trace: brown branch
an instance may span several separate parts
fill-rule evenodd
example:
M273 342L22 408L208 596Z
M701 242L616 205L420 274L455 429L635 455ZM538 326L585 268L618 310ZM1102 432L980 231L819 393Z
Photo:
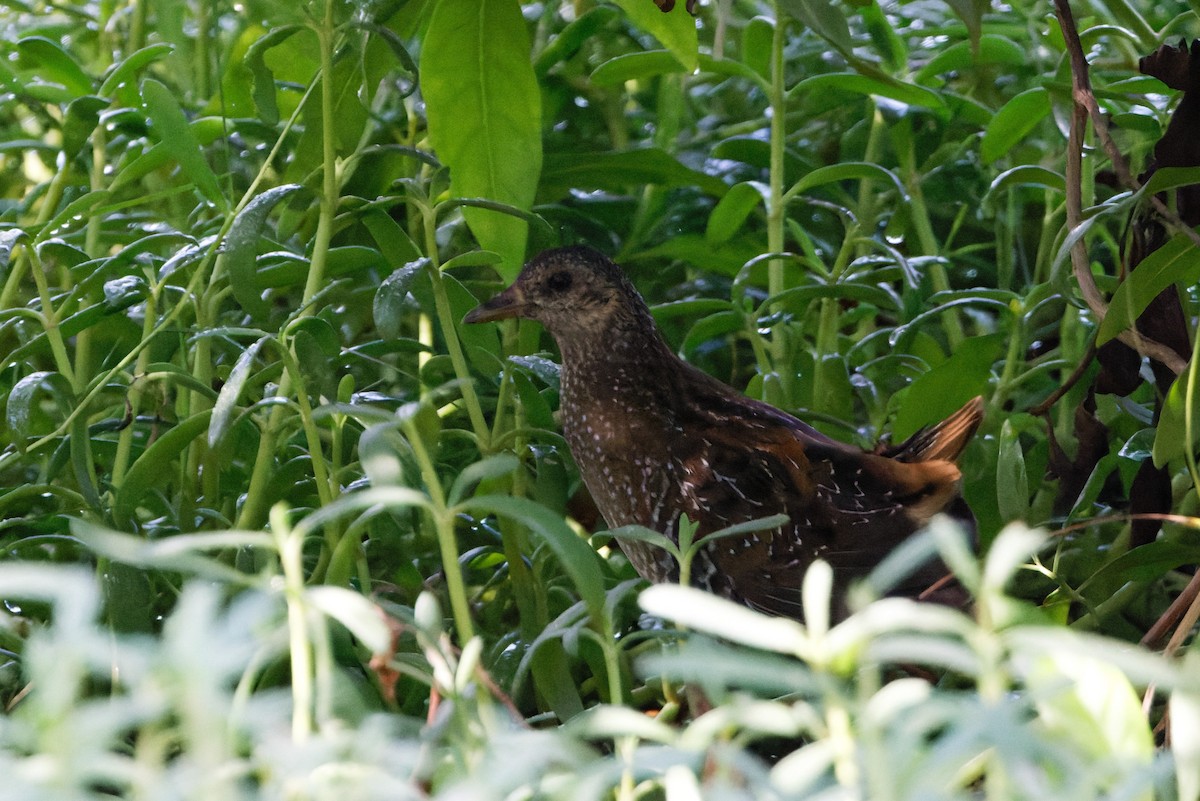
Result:
M1055 9L1064 37L1071 65L1073 106L1066 163L1066 202L1068 230L1074 231L1082 222L1082 161L1084 126L1090 117L1093 127L1121 182L1135 191L1141 186L1130 172L1128 165L1112 140L1090 84L1088 63L1085 58L1068 0L1055 0ZM1092 275L1084 240L1082 236L1071 248L1072 268L1084 300L1100 324L1109 308ZM1142 336L1135 329L1127 329L1117 337L1143 355L1160 362L1177 375L1185 370L1188 362L1166 345ZM1151 198L1157 212L1171 215L1200 246L1200 237L1180 220L1157 198Z

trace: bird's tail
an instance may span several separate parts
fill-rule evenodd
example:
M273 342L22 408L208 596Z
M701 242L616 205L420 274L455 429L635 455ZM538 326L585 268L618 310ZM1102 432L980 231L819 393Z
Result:
M977 396L943 421L921 429L900 444L885 451L884 455L902 462L957 461L962 452L982 421L984 408L983 399Z

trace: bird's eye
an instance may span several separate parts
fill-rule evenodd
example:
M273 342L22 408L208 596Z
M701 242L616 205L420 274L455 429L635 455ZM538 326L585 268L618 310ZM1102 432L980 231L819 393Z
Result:
M561 293L569 290L572 284L572 277L570 273L566 271L558 271L549 276L546 281L546 287L552 292L557 293Z

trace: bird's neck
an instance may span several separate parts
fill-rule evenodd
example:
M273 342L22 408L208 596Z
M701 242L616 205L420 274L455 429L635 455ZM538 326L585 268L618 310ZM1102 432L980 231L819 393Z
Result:
M562 359L562 402L566 406L619 409L626 414L653 414L664 411L663 405L671 396L669 389L681 367L680 361L660 335L648 312L614 320L602 328L594 331L576 331L558 338Z

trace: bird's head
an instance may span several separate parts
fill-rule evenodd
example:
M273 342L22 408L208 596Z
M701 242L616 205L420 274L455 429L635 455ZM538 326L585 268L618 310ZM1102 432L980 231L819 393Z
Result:
M486 322L515 317L524 317L539 321L557 338L574 333L607 330L624 316L637 315L645 304L617 265L602 254L587 247L573 246L544 251L528 263L511 286L467 314L463 321L469 323Z

